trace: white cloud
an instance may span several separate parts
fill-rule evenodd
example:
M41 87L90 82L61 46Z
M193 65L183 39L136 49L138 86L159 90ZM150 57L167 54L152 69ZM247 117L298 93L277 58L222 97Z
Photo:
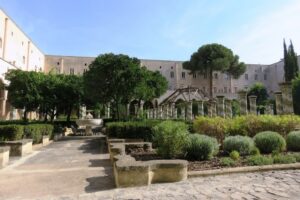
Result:
M287 43L289 43L289 39L292 39L296 52L300 53L300 1L294 1L276 10L266 10L265 14L256 18L255 20L249 23L241 25L241 27L238 27L230 33L224 38L220 39L220 42L233 49L236 54L240 55L241 60L247 63L253 63L270 64L278 61L283 55L283 38L285 38Z

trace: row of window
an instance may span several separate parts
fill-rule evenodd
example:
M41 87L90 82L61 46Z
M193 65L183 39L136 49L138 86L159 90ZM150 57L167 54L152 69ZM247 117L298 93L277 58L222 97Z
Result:
M258 80L258 74L255 74L254 76L254 80ZM248 74L243 75L245 76L245 80L249 80L249 78ZM267 80L267 75L265 72L264 76L264 80Z

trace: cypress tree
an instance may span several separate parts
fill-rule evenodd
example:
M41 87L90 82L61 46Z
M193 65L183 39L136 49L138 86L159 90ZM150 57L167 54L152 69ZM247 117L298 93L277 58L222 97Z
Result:
M296 76L297 77L299 70L297 55L294 50L293 44L291 40L290 42L290 48L289 46L291 57L291 61L293 68L293 78L292 76L293 80Z
M285 40L285 38L283 42L284 52L284 71L285 81L289 81L289 77L288 73L289 75L288 62L288 54L286 45Z
M286 46L285 39L283 44L284 46L284 64L285 80L286 82L290 82L295 78L296 78L299 71L299 69L297 57L296 53L295 53L293 45L291 40L290 43L288 50Z

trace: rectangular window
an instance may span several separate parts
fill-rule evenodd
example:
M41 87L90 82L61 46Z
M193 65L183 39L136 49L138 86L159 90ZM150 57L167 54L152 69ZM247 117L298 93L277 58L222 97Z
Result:
M248 80L248 74L245 74L245 80Z
M267 74L264 74L264 80L267 80Z
M258 80L258 74L255 74L255 80Z
M217 88L216 87L212 88L214 89L214 93L217 93Z
M170 78L174 78L174 72L172 70L170 73Z
M74 75L74 68L70 68L70 75Z
M185 79L185 72L182 72L182 79Z
M216 73L214 73L214 78L217 79L218 79L218 74Z
M193 78L196 79L197 77L196 73L193 73Z
M224 93L227 93L227 87L224 87Z

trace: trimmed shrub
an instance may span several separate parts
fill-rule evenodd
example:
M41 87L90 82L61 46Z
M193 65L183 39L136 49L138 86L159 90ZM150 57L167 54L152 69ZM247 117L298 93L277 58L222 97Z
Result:
M221 158L220 161L220 165L225 166L229 166L227 167L231 166L235 166L236 165L235 160L232 159L228 157L223 157L225 158Z
M260 155L260 152L258 148L256 147L255 147L251 149L250 154L251 155Z
M291 151L300 151L300 131L292 131L294 132L290 132L287 136L286 140L287 144L287 149Z
M296 162L300 162L300 153L293 153L289 154L289 155L293 156L296 160Z
M189 132L188 133L188 128L186 124L182 122L166 121L163 122L153 127L154 135L154 141L156 142L157 146L157 153L162 156L166 158L173 158L183 153L184 147L187 141Z
M228 136L230 137L226 137L223 143L223 150L228 153L235 151L239 152L239 154L244 155L249 155L251 151L254 147L254 143L252 139L250 137L244 136Z
M273 158L268 156L256 155L257 156L252 156L248 157L247 161L248 165L254 166L269 165L273 164Z
M22 125L0 125L0 141L10 141L19 140L23 138L24 134L24 129Z
M219 146L217 141L216 138L214 138L204 135L194 134L190 134L192 135L189 135L188 141L186 145L186 157L190 160L206 160L210 159L215 155L217 154L219 150Z
M153 140L154 135L153 130L152 128L156 125L160 123L162 121L152 120L147 120L145 121L140 121L120 122L113 122L107 123L106 128L106 132L107 136L112 137L120 138L137 139L144 139L144 141L148 141L152 142Z
M295 157L291 155L284 155L280 154L273 157L274 163L275 164L284 164L295 163L297 162Z
M234 160L239 160L240 156L239 152L234 150L234 152L233 150L230 154L230 158Z
M225 136L226 124L227 119L226 119L219 117L210 118L206 117L197 117L194 121L193 127L194 131L201 134L206 135L217 138L218 142L221 143L223 142Z
M34 124L32 125L28 125L24 126L24 134L26 138L30 138L33 139L33 143L35 144L43 142L42 141L43 133L42 129L42 125Z
M281 151L285 150L286 144L286 143L283 137L277 133L276 132L268 131L264 131L266 132L261 132L257 134L254 138L254 141L256 146L260 151L262 153L272 153L273 151L277 151L281 152Z

